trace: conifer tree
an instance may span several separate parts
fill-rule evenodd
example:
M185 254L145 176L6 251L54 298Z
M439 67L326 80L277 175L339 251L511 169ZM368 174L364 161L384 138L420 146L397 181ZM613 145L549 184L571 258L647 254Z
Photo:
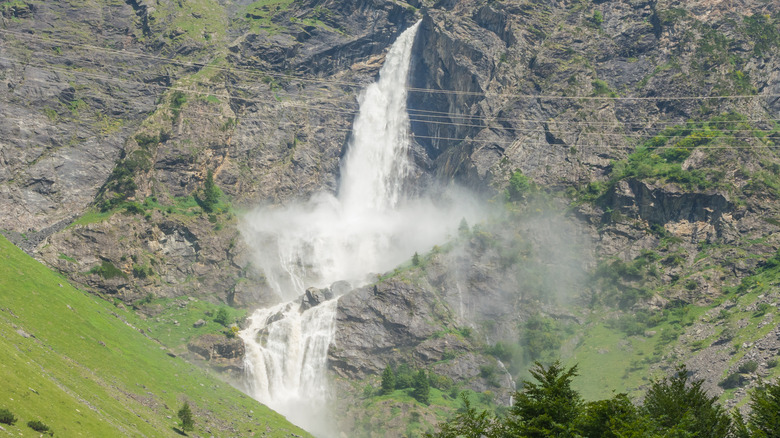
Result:
M389 364L385 369L382 374L381 391L382 395L386 395L391 393L394 391L396 382L395 381L395 375Z
M532 438L567 437L574 437L578 435L575 428L575 423L582 410L582 401L579 393L571 387L572 378L578 374L576 365L566 371L560 362L556 361L546 368L537 361L530 371L536 382L524 381L522 390L516 393L516 400L510 411L512 415L508 422L508 426L512 435Z
M688 370L682 365L673 376L654 382L648 390L644 402L643 409L646 414L655 425L658 431L675 431L680 434L688 433L694 436L713 438L727 437L731 429L731 420L729 416L717 402L717 397L708 397L702 388L703 380L697 380L689 381Z
M430 384L425 370L420 369L413 379L412 386L413 387L412 396L419 402L427 405L430 404Z
M748 417L748 428L750 437L773 438L780 438L780 381L773 384L767 384L756 389L751 395L751 401L750 405L751 411Z
M178 412L178 416L181 422L181 426L183 431L192 431L194 428L194 424L191 410L189 406L188 402L185 402L181 409Z
M201 204L203 210L209 213L213 211L219 202L221 192L214 182L213 170L209 170L204 184L203 197Z
M415 252L411 260L412 260L412 264L415 266L419 266L420 264L420 258L417 252Z
M470 229L468 224L465 218L462 218L459 225L458 230L460 236L466 236L470 233Z

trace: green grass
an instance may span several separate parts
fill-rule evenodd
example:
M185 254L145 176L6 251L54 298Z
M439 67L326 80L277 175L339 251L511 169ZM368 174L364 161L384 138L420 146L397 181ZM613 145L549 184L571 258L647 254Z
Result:
M157 340L177 352L186 351L186 345L192 338L206 334L222 334L228 329L213 320L219 308L223 307L227 309L230 323L243 319L246 314L246 310L227 307L200 300L178 299L170 299L165 298L153 300L143 306L160 311L154 317L138 322L139 326L145 329ZM195 328L192 324L201 319L207 322L204 326Z
M177 436L176 412L187 399L194 412L196 435L245 436L268 427L272 436L309 435L287 422L279 415L206 372L166 353L166 349L139 331L139 322L134 314L123 311L96 297L73 288L60 276L52 272L0 237L0 391L0 407L9 409L20 420L13 426L3 426L11 435L39 436L23 424L36 418L51 427L56 436ZM24 338L19 331L32 335Z
M406 416L403 420L407 424L404 436L422 436L423 433L434 429L435 425L447 420L461 407L462 403L457 396L449 391L444 392L432 387L430 391L430 405L421 404L411 396L412 388L396 390L389 394L365 398L360 407L362 416L357 416L356 423L353 433L357 436L385 436L378 429L383 429L382 425L388 424L399 416ZM473 406L478 410L487 410L492 412L496 410L496 405L487 400L493 397L490 392L484 393L478 393L471 390L464 390ZM429 423L425 418L425 414L435 416L435 421ZM423 414L415 418L415 413Z
M579 365L580 376L573 381L573 386L587 400L599 400L611 397L613 391L620 392L626 392L633 396L641 385L648 383L647 364L642 364L637 367L633 367L633 362L639 358L650 357L653 353L656 342L653 338L646 338L642 336L628 336L616 329L612 329L603 324L596 324L588 329L582 337L583 341L565 361L567 366Z
M245 16L253 32L264 31L272 34L277 33L283 28L271 20L278 13L284 11L292 5L293 0L261 0L253 3L246 7L245 12Z
M84 225L103 222L112 216L117 210L101 211L97 209L91 209L87 210L84 214L68 226L69 229L75 226Z

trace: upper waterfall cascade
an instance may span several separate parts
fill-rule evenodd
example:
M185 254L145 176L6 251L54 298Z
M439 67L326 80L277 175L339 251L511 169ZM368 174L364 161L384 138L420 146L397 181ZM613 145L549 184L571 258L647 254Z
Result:
M250 326L239 333L246 345L247 390L252 396L287 416L290 420L319 435L331 435L324 427L328 414L323 410L329 393L326 378L327 354L334 335L337 298L309 308L302 307L300 296L307 287L327 288L339 280L339 286L327 289L325 295L338 295L350 289L342 280L356 287L376 279L376 273L384 272L409 259L415 251L423 251L444 240L455 229L464 212L436 206L428 199L404 197L404 185L412 165L410 156L410 126L406 108L406 81L409 73L412 48L419 22L401 34L388 52L377 82L369 86L359 97L360 111L354 122L353 132L341 168L341 182L337 196L321 192L307 201L278 208L262 208L246 215L241 230L248 244L255 249L255 261L262 269L268 283L285 302L273 307L256 311L250 318Z

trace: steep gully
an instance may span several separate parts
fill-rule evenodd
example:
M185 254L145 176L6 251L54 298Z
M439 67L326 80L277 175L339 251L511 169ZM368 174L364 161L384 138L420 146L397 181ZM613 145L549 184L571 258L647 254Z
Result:
M285 302L270 308L257 310L250 318L250 325L239 334L246 344L246 389L249 394L287 416L290 420L315 433L329 436L326 406L329 394L326 376L327 354L335 328L334 323L338 296L375 278L375 273L386 271L409 259L415 251L422 251L447 238L465 212L440 207L426 197L406 197L405 183L413 165L409 160L410 141L409 120L406 110L406 85L418 22L400 35L389 51L376 83L369 86L359 98L360 111L355 121L348 151L342 162L340 187L337 197L323 192L306 201L281 208L261 208L246 216L242 232L247 241L256 251L256 261L265 274L267 281ZM303 300L299 296L307 287Z

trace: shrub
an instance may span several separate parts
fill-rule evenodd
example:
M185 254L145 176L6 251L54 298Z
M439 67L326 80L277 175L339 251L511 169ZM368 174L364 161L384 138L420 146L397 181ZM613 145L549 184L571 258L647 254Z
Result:
M449 377L431 372L428 375L429 382L431 386L444 392L448 391L452 388L454 384L453 380Z
M776 358L769 360L767 363L767 368L773 368L777 366L778 366L779 362L777 358Z
M527 320L521 328L521 332L520 343L523 348L524 357L528 361L535 361L542 358L545 353L549 353L557 351L560 347L562 343L560 332L557 322L553 319L539 315L535 315Z
M498 378L496 365L492 364L486 364L480 366L480 377L484 378L488 385L495 387L500 387L500 384Z
M229 323L229 314L226 308L224 307L220 307L213 321L227 327Z
M141 278L139 279L144 279L154 274L151 268L148 268L144 266L135 265L134 264L132 269L134 277Z
M754 314L755 317L759 317L765 315L767 311L771 308L771 305L767 303L761 303L759 304L758 304L757 308Z
M531 180L520 171L514 172L509 181L509 184L506 190L506 197L508 201L519 201L525 198L528 193L532 190L533 186Z
M111 279L117 277L127 278L127 275L110 262L103 259L100 266L95 267L90 270L89 273L96 274L106 279Z
M32 420L27 422L27 426L36 431L42 433L48 433L49 435L53 435L53 434L48 426L39 420Z
M601 11L597 10L596 9L593 13L591 20L596 26L600 26L603 22L603 15Z
M0 409L0 423L9 425L13 425L17 420L17 418L7 409L4 408Z
M171 109L175 120L178 121L180 113L182 106L187 102L187 96L181 91L177 90L172 94L171 99Z
M152 146L160 142L159 136L154 136L143 133L138 133L134 138L139 146L143 149L148 149Z
M227 338L231 339L235 338L238 334L240 330L238 326L232 325L229 329L225 331L225 334Z
M735 372L726 377L723 381L719 383L719 387L720 386L725 389L732 389L741 386L743 379L742 375L738 372Z
M738 371L741 373L752 373L756 371L758 367L758 363L753 360L751 360L744 363L739 366Z
M504 362L511 360L512 356L511 352L504 343L499 342L491 346L486 347L484 350L485 354L490 355Z

